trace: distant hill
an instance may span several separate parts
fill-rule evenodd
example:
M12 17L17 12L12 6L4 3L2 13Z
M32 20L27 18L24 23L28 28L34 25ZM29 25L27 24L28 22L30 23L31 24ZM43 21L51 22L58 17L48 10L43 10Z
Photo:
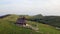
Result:
M45 16L43 19L44 22L48 24L56 27L60 27L60 16Z
M11 15L9 14L1 16L0 17L0 18L4 18Z
M44 24L48 24L56 27L60 27L60 16L44 16L40 14L39 15L31 16L33 17L29 19L29 20L42 23Z

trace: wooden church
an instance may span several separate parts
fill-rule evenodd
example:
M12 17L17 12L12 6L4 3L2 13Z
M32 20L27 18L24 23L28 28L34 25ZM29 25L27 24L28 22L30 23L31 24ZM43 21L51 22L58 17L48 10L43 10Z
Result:
M26 18L24 17L20 17L22 18L18 18L16 22L16 24L22 25L26 25Z

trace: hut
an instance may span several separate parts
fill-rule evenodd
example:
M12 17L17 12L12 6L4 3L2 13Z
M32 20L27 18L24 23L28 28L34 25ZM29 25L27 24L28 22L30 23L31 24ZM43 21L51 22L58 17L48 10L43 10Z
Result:
M16 24L22 25L26 25L26 18L24 17L20 17L22 18L18 18L16 22Z

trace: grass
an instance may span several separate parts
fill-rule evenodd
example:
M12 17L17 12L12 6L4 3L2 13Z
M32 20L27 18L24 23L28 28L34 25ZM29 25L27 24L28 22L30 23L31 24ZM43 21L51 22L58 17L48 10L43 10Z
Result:
M25 28L17 26L14 24L16 21L16 19L15 18L17 17L11 19L10 16L2 19L0 19L0 34L32 34L30 33L35 34L41 34L39 33L34 31L30 29Z
M48 25L35 22L29 21L27 21L27 23L33 26L34 28L35 26L33 25L37 25L38 29L39 27L39 32L35 32L34 30L29 29L17 26L13 23L15 23L17 18L19 17L17 16L13 15L15 16L11 15L13 16L9 16L2 19L0 19L0 34L60 34L60 30L55 29L55 27Z
M58 30L54 27L49 25L39 23L35 22L28 21L28 25L29 24L33 26L34 24L37 25L38 29L39 27L39 32L43 34L60 34L60 30Z

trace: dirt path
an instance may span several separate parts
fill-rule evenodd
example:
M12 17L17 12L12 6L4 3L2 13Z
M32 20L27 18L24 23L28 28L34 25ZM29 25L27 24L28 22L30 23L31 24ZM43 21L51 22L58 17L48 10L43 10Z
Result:
M37 32L40 32L38 31L39 29L39 28L31 26L32 25L26 24L26 27L36 31Z

